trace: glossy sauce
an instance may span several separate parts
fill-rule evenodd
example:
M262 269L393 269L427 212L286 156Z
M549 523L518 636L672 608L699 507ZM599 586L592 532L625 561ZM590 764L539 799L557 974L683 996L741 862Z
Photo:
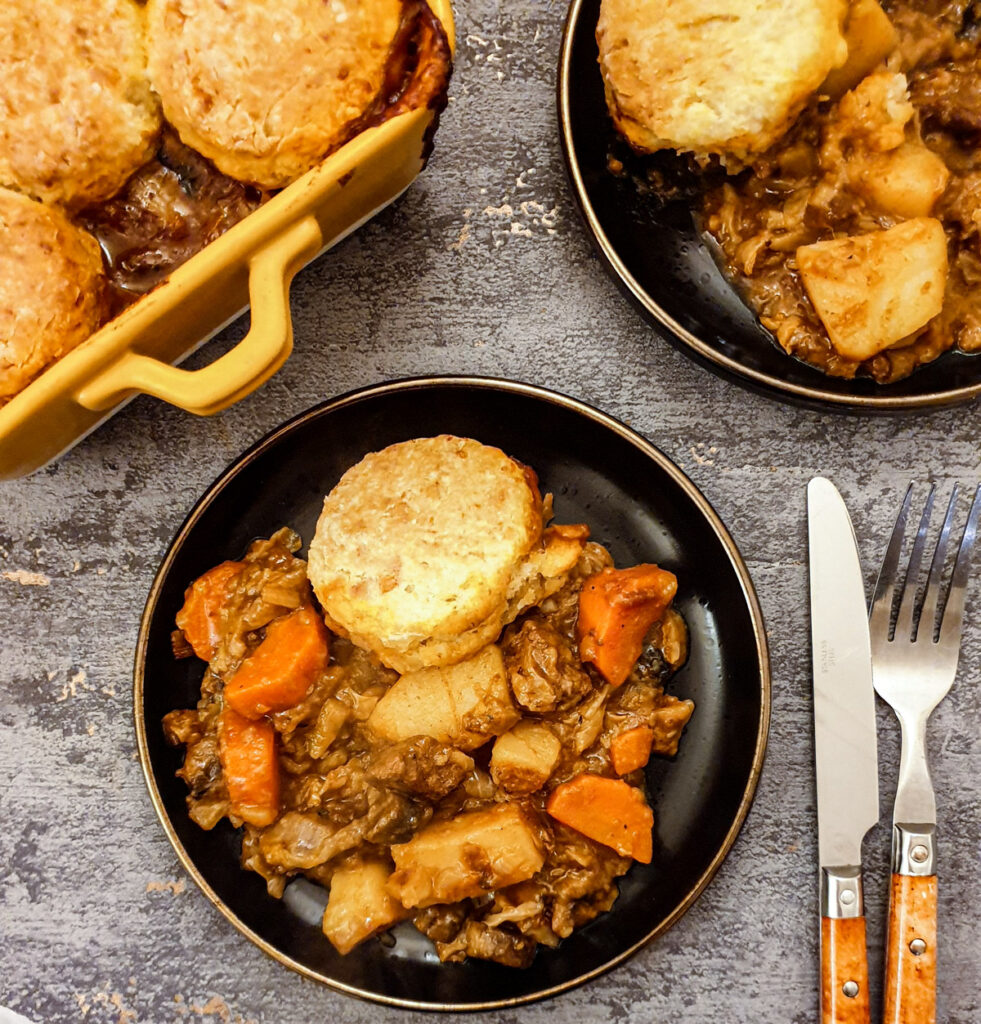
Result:
M182 143L171 127L165 124L156 157L141 168L114 198L82 211L76 219L97 238L102 247L111 289L110 318L167 279L168 275L275 194L224 175L208 160ZM364 131L410 109L428 106L441 110L446 101L446 86L451 68L451 52L443 28L424 0L404 0L399 28L390 48L382 89L362 116L349 124L331 152Z

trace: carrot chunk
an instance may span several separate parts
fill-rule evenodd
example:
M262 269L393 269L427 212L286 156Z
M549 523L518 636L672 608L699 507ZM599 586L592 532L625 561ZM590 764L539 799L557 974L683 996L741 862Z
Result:
M623 775L647 765L652 749L654 734L653 728L646 725L640 725L613 736L610 746L611 759L614 769L618 775Z
M243 562L225 561L202 575L185 591L185 602L176 617L176 625L181 630L197 657L209 661L215 654L219 637L219 617L232 581L244 568Z
M280 792L279 766L276 753L276 730L269 720L251 721L227 706L221 710L218 730L220 759L232 808L232 813L246 822L261 827L271 825L278 817Z
M580 594L577 628L581 660L591 662L612 687L620 686L628 677L642 650L644 638L649 630L663 615L677 591L677 579L673 574L652 564L642 564L631 568L621 569L607 568L584 581Z
M546 809L552 817L597 842L610 847L623 856L629 856L643 863L651 863L653 849L652 836L653 814L640 790L619 779L612 779L584 772L557 786L548 799Z
M241 715L250 719L257 719L270 712L280 711L294 706L305 696L314 680L326 667L328 656L328 639L324 623L313 607L305 605L286 616L275 620L267 627L265 638L255 650L241 665L224 687L225 702Z

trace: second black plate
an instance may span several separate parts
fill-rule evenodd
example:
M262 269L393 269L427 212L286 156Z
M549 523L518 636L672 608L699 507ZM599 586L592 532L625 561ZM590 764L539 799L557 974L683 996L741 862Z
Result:
M785 353L724 278L695 225L690 205L684 199L665 204L640 198L630 177L616 177L607 168L608 155L616 134L606 106L595 33L601 0L572 0L563 38L558 83L558 100L563 149L573 189L596 248L617 282L650 320L667 329L668 340L707 367L773 398L821 407L886 412L967 401L981 395L981 357L951 351L897 383L881 387L870 380L832 378Z
M435 378L382 384L327 402L276 430L229 468L201 498L173 541L155 578L141 625L135 668L134 702L139 753L153 803L181 862L209 898L240 931L283 964L354 995L402 1006L431 1009L485 1009L523 1002L567 989L618 963L673 923L696 899L726 856L747 813L761 767L769 717L769 664L760 610L745 565L719 518L689 480L662 453L620 423L574 400L528 385L476 378ZM589 522L594 538L607 546L620 566L654 560L675 572L681 582L677 602L690 627L690 660L670 684L672 693L695 700L696 710L674 761L659 759L648 768L648 787L656 817L653 863L630 868L615 907L552 949L540 948L531 968L521 970L473 960L463 964L440 964L430 943L409 925L399 926L394 946L372 939L342 958L319 930L326 892L304 879L291 882L282 901L269 896L261 877L239 867L239 834L225 821L206 833L187 817L185 784L175 776L183 755L165 743L161 721L167 711L196 704L204 664L172 657L171 632L188 583L223 559L240 557L249 542L288 524L309 542L325 496L346 469L368 453L394 442L446 432L468 436L501 448L539 472L542 490L554 493L557 522Z

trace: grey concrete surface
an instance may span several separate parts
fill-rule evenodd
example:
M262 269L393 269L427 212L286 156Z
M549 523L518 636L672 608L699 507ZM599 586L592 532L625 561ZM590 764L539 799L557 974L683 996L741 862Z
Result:
M908 479L933 479L943 491L978 478L981 411L977 405L898 418L843 417L782 406L710 375L672 348L625 303L591 251L565 179L557 136L553 85L565 4L548 0L460 0L457 7L460 48L452 94L429 169L397 204L299 276L293 290L297 348L285 368L263 389L216 418L199 419L150 399L138 399L66 457L30 478L0 486L0 1005L38 1022L113 1024L415 1021L425 1016L357 1002L286 970L245 940L213 909L179 867L145 794L131 724L131 664L139 617L156 566L171 536L199 494L226 464L272 427L326 397L384 379L433 371L487 374L542 383L596 405L639 429L690 475L726 521L748 562L767 618L773 663L773 718L765 770L746 826L715 880L682 921L628 963L589 985L541 1004L487 1016L503 1022L683 1022L687 1024L806 1024L817 1019L816 855L805 550L804 484L816 472L835 480L853 513L869 579ZM945 1024L981 1022L981 636L979 583L972 594L960 678L931 721L930 735L941 825L939 1018ZM867 886L874 1015L878 1015L891 799L898 759L898 730L886 708L879 708L883 821L867 841ZM198 366L243 334L240 322L195 357Z

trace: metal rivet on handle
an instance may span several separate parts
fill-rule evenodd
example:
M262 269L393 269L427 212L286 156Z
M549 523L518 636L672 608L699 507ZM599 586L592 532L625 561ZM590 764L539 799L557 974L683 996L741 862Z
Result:
M844 983L842 990L845 996L849 998L853 998L857 996L859 992L859 985L854 981L851 980Z
M913 847L910 853L910 856L913 861L917 863L922 863L926 861L930 853L924 845L918 845Z
M926 942L920 938L914 938L909 944L909 949L914 955L919 956L925 952L927 948Z
M855 892L849 889L845 889L840 892L839 898L840 902L843 906L850 906L854 903L856 896Z

